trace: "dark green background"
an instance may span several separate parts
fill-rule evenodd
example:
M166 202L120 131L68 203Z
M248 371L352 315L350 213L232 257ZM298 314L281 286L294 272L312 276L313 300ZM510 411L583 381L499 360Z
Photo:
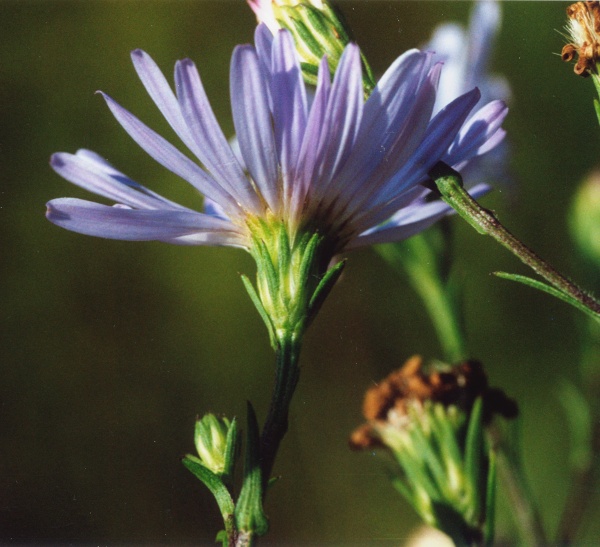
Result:
M264 328L241 284L238 273L254 274L252 260L240 250L178 247L155 243L128 243L89 238L59 229L44 220L44 203L53 197L90 197L53 173L47 164L50 153L88 147L100 153L129 175L157 191L192 206L200 202L188 186L150 160L118 126L95 91L101 88L175 142L138 80L129 60L129 50L140 47L148 51L170 77L174 60L187 56L197 61L208 95L228 135L232 128L228 94L229 57L235 44L251 41L255 20L244 2L138 1L2 1L0 7L0 337L0 542L40 544L114 543L210 544L221 523L210 494L178 462L191 447L194 416L207 411L244 416L247 398L264 418L271 389L273 359ZM303 372L292 410L290 429L275 470L283 476L266 503L272 529L264 543L399 545L417 523L413 512L388 484L380 458L347 450L347 435L359 421L363 391L415 352L432 359L441 355L429 321L405 280L390 271L371 249L351 254L346 272L307 337L302 358ZM565 215L577 183L597 160L599 132L592 108L593 87L560 62L566 3L558 2L503 2L504 24L492 66L509 78L514 94L506 124L513 152L511 166L516 185L485 199L509 227L560 268L585 281L567 232ZM457 264L464 278L468 336L473 355L485 363L492 381L519 400L524 418L525 461L550 530L554 529L568 483L566 425L556 399L559 378L576 376L579 344L578 315L561 302L490 276L495 269L527 273L510 255L455 219ZM375 71L380 73L403 51L426 41L436 24L449 19L467 21L470 2L371 2L345 1L341 5ZM512 524L502 510L499 531L510 535ZM587 538L600 537L599 524L587 527ZM581 491L595 506L598 491Z

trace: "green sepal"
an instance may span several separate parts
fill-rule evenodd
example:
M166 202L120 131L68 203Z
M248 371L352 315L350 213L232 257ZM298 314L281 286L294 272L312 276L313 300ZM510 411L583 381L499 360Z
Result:
M488 458L489 464L487 481L486 494L485 520L484 537L484 543L485 547L492 547L494 543L495 527L496 490L497 481L496 478L497 467L496 462L496 453L490 448Z
M277 268L280 280L280 286L282 280L288 277L289 273L289 269L291 262L290 241L286 230L280 230L278 235Z
M430 475L424 467L423 462L418 454L412 454L407 450L393 450L394 454L406 477L406 488L413 491L411 497L407 497L407 501L410 501L415 509L426 522L431 525L435 525L435 519L426 517L432 513L430 504L432 499L439 499L441 495L437 487L431 479ZM399 489L398 484L395 488Z
M413 444L421 466L427 469L428 473L431 477L441 498L447 498L447 476L443 465L439 458L438 447L432 442L432 438L426 436L421 426L416 426L411 428L410 435ZM412 416L415 421L419 419Z
M309 318L314 318L328 295L340 276L345 266L346 260L344 259L328 270L320 281L311 298L309 304Z
M262 474L260 466L260 446L259 429L253 406L248 402L247 406L248 418L246 453L244 472L244 479L235 509L235 521L238 530L259 536L264 535L268 529L268 522L262 506Z
M469 492L471 500L469 506L471 510L468 516L469 520L475 519L480 515L481 509L481 502L480 495L484 490L485 486L482 482L483 434L483 402L480 396L475 401L472 408L468 425L465 443L465 450L464 465L465 473L468 478Z
M323 50L331 56L336 53L340 56L348 42L348 38L344 31L329 17L325 16L316 8L306 4L298 5L298 10L307 28L312 30L316 39L321 45Z
M598 74L598 63L596 66L596 73L592 75L592 80L594 84L597 93L600 97L600 77ZM595 97L594 102L594 108L600 125L600 105L599 101Z
M306 62L301 62L300 64L304 80L308 85L316 86L318 81L318 65L314 65Z
M433 408L433 417L431 425L438 442L439 448L442 454L443 459L446 463L446 468L451 463L454 467L455 472L460 473L463 461L460 447L457 442L457 433L454 422L449 419L448 410L442 405L437 404Z
M251 281L246 275L242 274L241 278L248 293L259 314L263 320L267 328L271 347L275 350L277 346L274 329L271 320L264 307Z
M207 487L213 495L218 505L225 524L226 531L231 529L232 523L231 518L235 511L234 502L228 490L220 477L201 464L198 459L190 455L186 455L182 461L183 465Z
M228 430L226 439L225 458L224 456L225 464L222 476L223 481L227 484L232 479L236 461L239 451L237 419L234 417L231 422L230 426Z
M307 23L307 17L310 22L310 18L302 12L307 8L311 10L315 8L300 5L296 6L281 6L279 9L284 13L286 18L278 19L279 23L291 30L293 34L297 48L301 57L307 61L317 65L324 53L322 46L312 33ZM321 23L320 27L325 27Z
M365 100L369 98L376 84L375 78L371 68L365 55L361 52L361 57L363 72L362 81L363 79L363 87L365 98Z
M301 254L301 261L299 267L298 279L305 284L309 277L311 267L313 267L313 260L318 246L321 241L321 237L315 233L309 239Z
M271 300L277 295L279 286L279 278L276 267L275 267L268 249L264 241L260 240L258 243L258 248L259 250L257 254L260 256L260 261L257 261L257 267L260 274L257 275L266 277L267 287ZM274 301L273 304L277 305Z
M390 479L392 485L405 499L411 506L415 507L416 503L415 497L412 490L410 488L401 478L393 475Z
M600 126L600 102L595 98L593 102L594 103L594 107L597 117Z
M545 283L523 275L514 274L510 274L506 272L493 272L497 277L521 283L549 294L569 304L593 318L597 321L600 321L600 316L595 312L568 294Z

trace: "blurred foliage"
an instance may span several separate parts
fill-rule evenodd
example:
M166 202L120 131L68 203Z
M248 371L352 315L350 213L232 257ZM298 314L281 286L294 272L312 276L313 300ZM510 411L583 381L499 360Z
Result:
M86 195L54 174L47 165L49 154L89 146L125 172L171 198L192 205L200 203L191 189L144 155L118 126L94 90L104 90L168 138L173 136L139 83L127 53L138 46L148 51L169 75L175 60L189 55L197 62L210 99L226 132L232 129L228 98L229 57L235 44L251 41L255 19L243 1L4 1L0 3L0 224L2 274L0 280L0 539L1 543L211 542L222 523L209 493L183 469L178 459L193 448L194 415L212 412L243 416L246 399L253 401L262 422L271 391L273 360L264 326L243 289L238 273L254 274L251 258L240 251L105 241L62 231L43 219L44 203L54 197ZM349 452L345 438L358 422L364 389L416 352L433 359L441 354L428 319L412 289L370 249L352 254L343 277L308 334L302 359L303 369L289 428L275 471L282 476L266 503L272 529L264 543L296 542L398 545L418 519L389 486L384 469L369 455ZM598 150L598 128L592 104L593 87L560 62L565 4L552 2L506 2L494 68L508 77L514 93L507 125L514 155L511 166L514 182L485 199L510 229L558 267L577 278L582 274L567 234L565 217L576 184L592 166ZM485 363L491 382L517 398L522 408L525 464L550 529L557 520L567 485L568 439L555 388L563 378L574 379L579 355L575 312L558 300L489 276L489 271L519 269L512 257L455 219L457 268L465 283L466 323L472 355ZM404 50L426 42L436 24L449 19L466 22L469 2L402 2L394 1L341 1L342 10L378 75ZM507 505L500 500L499 536L511 534ZM589 518L587 538L600 537L600 519Z

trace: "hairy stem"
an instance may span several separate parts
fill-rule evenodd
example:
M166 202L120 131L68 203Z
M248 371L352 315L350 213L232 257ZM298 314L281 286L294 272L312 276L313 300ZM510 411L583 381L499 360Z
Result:
M263 483L263 494L266 491L280 443L287 431L289 408L299 377L299 371L298 362L301 344L299 338L293 335L284 335L279 338L277 350L276 371L276 379L269 410L261 436L261 467Z
M460 175L444 163L440 161L429 173L444 201L454 208L458 214L473 226L479 233L488 235L492 237L511 252L559 291L572 298L578 308L587 312L600 321L600 303L564 276L518 239L503 226L493 213L481 207L468 193L463 187Z

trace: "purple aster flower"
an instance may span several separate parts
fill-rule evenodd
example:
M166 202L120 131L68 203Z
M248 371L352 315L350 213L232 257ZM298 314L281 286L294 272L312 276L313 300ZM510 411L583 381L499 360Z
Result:
M263 24L256 31L256 46L239 45L232 55L230 79L233 118L243 162L236 159L208 103L196 66L188 59L176 62L175 94L154 61L140 49L131 53L134 67L152 99L197 162L190 159L107 95L102 94L117 121L148 154L162 165L194 186L206 199L203 213L172 202L135 182L93 152L55 153L50 160L54 170L69 181L118 204L113 207L70 197L49 201L47 218L58 226L84 234L123 240L152 240L191 245L228 245L252 250L266 226L283 225L291 242L307 233L317 233L327 240L330 257L341 251L374 243L403 239L415 234L449 212L449 207L429 195L429 191L419 184L427 180L427 171L440 160L458 169L496 146L505 135L500 127L508 109L498 100L471 114L480 94L477 88L461 95L432 117L442 65L429 53L411 49L397 59L382 77L370 97L364 101L359 48L352 43L346 47L332 83L325 58L321 63L314 99L309 107L292 36L282 29L273 36Z
M452 23L443 24L436 28L431 39L425 48L436 52L436 60L444 62L444 69L441 76L434 112L437 112L459 96L476 86L481 91L481 102L485 103L495 99L509 100L511 95L510 85L503 76L489 73L489 64L495 40L501 25L501 7L496 0L478 0L473 7L468 28ZM470 162L468 166L462 166L461 174L467 187L475 181L489 180L506 181L510 179L507 167L509 153L507 143L503 142L501 146L497 146L492 153ZM497 137L504 131L500 129Z
M496 0L480 0L473 6L468 29L452 22L443 24L436 28L426 48L436 52L436 59L444 61L444 68L440 81L440 86L436 102L436 111L467 91L476 86L480 89L482 102L487 102L493 99L509 100L511 94L509 85L505 78L488 72L489 64L496 36L500 28L501 20L501 8Z

